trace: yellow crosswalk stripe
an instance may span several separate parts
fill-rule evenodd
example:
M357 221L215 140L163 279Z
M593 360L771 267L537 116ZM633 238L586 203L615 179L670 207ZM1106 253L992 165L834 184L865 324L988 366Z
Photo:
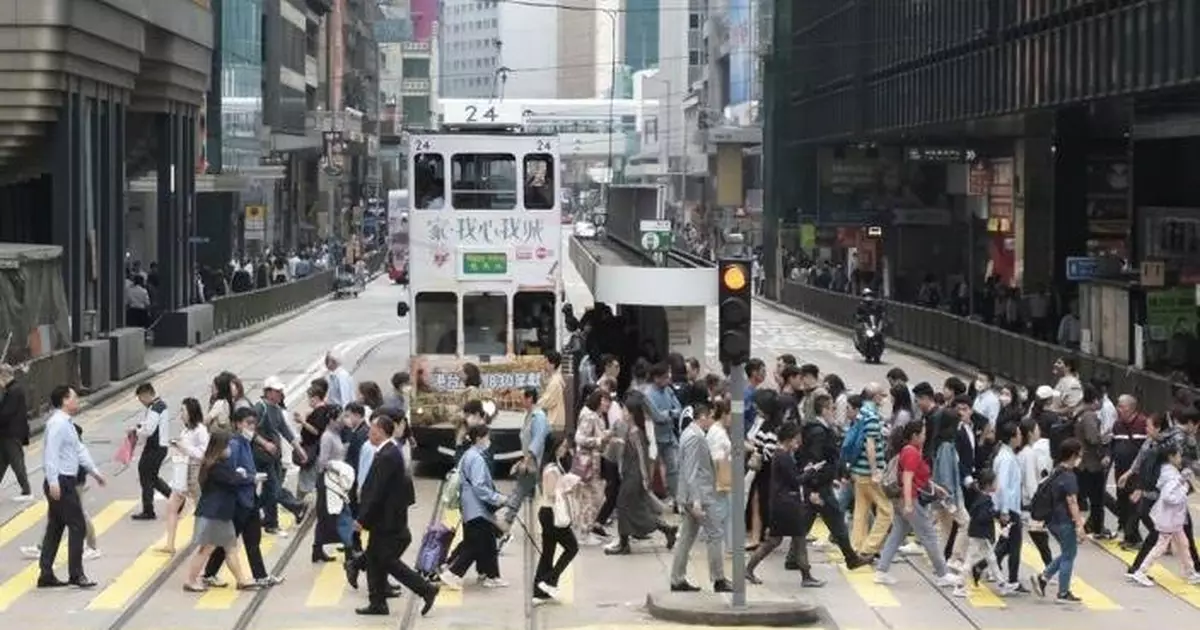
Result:
M165 533L153 546L143 551L130 566L126 569L88 605L87 610L121 610L156 576L169 564L173 556L159 551L168 542ZM176 553L182 553L192 535L194 524L194 518L189 516L179 522L176 538Z
M856 594L869 606L873 608L895 608L901 605L899 601L888 586L874 583L873 573L869 567L860 568L852 571L845 566L842 554L836 548L827 552L831 560L837 562L840 571ZM830 534L824 522L817 520L811 529L811 535L820 540L826 540Z
M446 509L443 514L442 521L445 526L455 530L455 534L447 552L448 553L460 544L463 538L463 529L461 525L461 513L457 510ZM463 594L461 590L442 587L437 597L435 607L460 607L463 602Z
M337 606L341 601L348 585L346 583L344 564L346 557L345 552L338 552L336 561L325 563L317 573L305 603L305 607L312 608L323 608Z
M30 563L16 575L0 586L0 612L6 611L21 597L33 590L36 586L40 569L37 561ZM113 501L91 520L97 537L101 536L121 520L137 505L138 501L125 500L121 501ZM65 560L66 548L68 541L65 533L56 557L56 566Z
M1092 611L1113 611L1122 610L1121 606L1091 586L1076 574L1071 581L1071 589L1082 601L1082 606ZM1045 567L1037 550L1032 544L1023 544L1021 554L1023 563L1033 568L1040 573Z
M1147 571L1147 575L1169 593L1183 600L1194 607L1200 608L1200 586L1188 584L1186 580L1167 569L1163 564L1165 557ZM1136 558L1136 552L1123 550L1117 540L1103 541L1100 546L1109 553L1120 560L1127 566L1131 565Z
M202 595L194 606L195 610L226 610L231 608L243 591L239 591L235 580L227 566L222 566L218 577L229 585L224 588L212 588ZM279 537L264 534L260 544L260 548L265 563L270 564L269 554L277 544ZM295 523L294 519L290 513L284 511L280 516L280 529L291 529ZM238 550L243 566L249 575L249 568L244 548L239 541Z
M45 501L38 501L37 503L26 508L6 523L0 529L0 547L5 546L23 534L47 516L48 506Z

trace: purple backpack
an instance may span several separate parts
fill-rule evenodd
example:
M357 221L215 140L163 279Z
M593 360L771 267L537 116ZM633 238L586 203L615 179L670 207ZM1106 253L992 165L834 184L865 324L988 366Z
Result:
M454 531L440 522L432 525L423 536L416 560L416 571L428 575L434 575L438 573L448 554L450 544L453 539Z

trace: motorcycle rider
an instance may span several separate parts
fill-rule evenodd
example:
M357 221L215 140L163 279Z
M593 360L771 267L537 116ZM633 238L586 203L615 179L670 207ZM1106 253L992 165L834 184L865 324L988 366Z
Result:
M856 310L855 317L855 333L856 347L861 348L864 340L864 330L873 316L877 325L882 329L885 318L885 307L881 301L875 299L874 293L869 287L862 290L862 298Z

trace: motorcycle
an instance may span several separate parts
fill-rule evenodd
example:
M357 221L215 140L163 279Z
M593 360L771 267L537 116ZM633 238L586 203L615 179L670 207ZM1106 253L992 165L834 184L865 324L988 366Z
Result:
M866 320L859 323L856 338L856 348L868 363L879 363L885 347L885 341L882 326L878 319L875 315L870 315Z

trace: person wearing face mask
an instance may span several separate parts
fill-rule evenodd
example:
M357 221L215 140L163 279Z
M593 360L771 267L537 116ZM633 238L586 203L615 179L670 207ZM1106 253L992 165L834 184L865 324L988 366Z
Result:
M1001 410L1002 404L997 393L994 388L994 379L992 373L981 371L977 375L973 384L975 396L972 407L974 412L986 418L989 424L994 426Z
M1079 604L1082 600L1071 592L1071 582L1079 541L1086 539L1085 524L1078 502L1079 486L1075 470L1082 460L1083 446L1076 438L1067 438L1060 446L1058 454L1058 466L1045 483L1050 484L1051 508L1046 524L1047 529L1059 543L1061 553L1045 566L1044 570L1030 578L1030 584L1034 592L1041 597L1045 597L1047 585L1055 574L1058 578L1058 590L1056 601L1063 604Z
M1021 498L1023 485L1021 465L1016 454L1022 443L1022 434L1018 425L1007 421L996 429L996 435L999 446L992 465L992 498L996 515L1002 526L1007 528L1008 533L996 546L994 555L999 559L1008 558L1008 578L1005 582L1000 574L996 575L1002 594L1010 594L1023 591L1019 576L1022 542ZM975 534L969 533L973 540ZM986 485L980 480L980 486Z
M542 490L539 498L538 521L541 527L540 555L534 577L533 590L535 604L559 598L558 581L578 553L579 545L572 526L571 494L581 481L577 476L567 472L571 467L570 446L566 439L559 437L552 451L553 457L543 468L541 480ZM560 547L563 552L555 559L556 552Z
M463 454L459 464L461 491L461 511L463 538L460 552L441 573L440 578L442 584L454 590L461 590L463 576L473 563L482 577L482 585L486 588L500 588L508 585L500 576L497 540L498 531L493 519L493 513L508 502L508 498L496 491L492 473L483 455L490 448L489 427L485 424L478 424L468 428L467 436L472 446Z
M262 526L255 481L257 477L251 444L256 432L257 418L253 409L241 408L233 412L231 421L234 432L229 442L229 462L234 468L244 470L244 477L250 481L237 486L233 518L234 530L242 542L254 582L255 587L273 586L282 582L281 578L268 574L261 551ZM218 576L219 569L227 561L227 547L220 546L212 551L204 571L204 583L210 587L223 587L224 583ZM239 588L246 588L243 583Z
M1087 530L1094 537L1100 540L1108 540L1114 536L1104 526L1105 513L1104 498L1107 468L1109 460L1101 435L1100 419L1098 415L1099 403L1099 392L1089 384L1084 386L1084 392L1081 404L1077 408L1075 418L1075 437L1083 446L1082 460L1076 472L1079 478L1082 496L1088 511Z
M1111 453L1114 479L1121 479L1130 471L1133 463L1147 438L1147 422L1145 416L1139 411L1137 398L1129 395L1123 395L1117 398L1117 417L1112 429ZM1121 547L1127 550L1137 549L1141 544L1141 538L1136 507L1130 497L1134 489L1127 484L1117 487L1114 503L1119 527L1122 534Z
M979 588L980 579L985 568L994 582L1001 583L1001 595L1009 594L1008 584L1005 584L994 548L996 537L995 522L1001 515L992 496L996 491L996 474L989 470L984 470L979 473L977 484L979 491L969 510L968 541L966 556L966 566L970 566L974 587ZM967 597L969 593L964 583L955 587L953 593L955 597Z

